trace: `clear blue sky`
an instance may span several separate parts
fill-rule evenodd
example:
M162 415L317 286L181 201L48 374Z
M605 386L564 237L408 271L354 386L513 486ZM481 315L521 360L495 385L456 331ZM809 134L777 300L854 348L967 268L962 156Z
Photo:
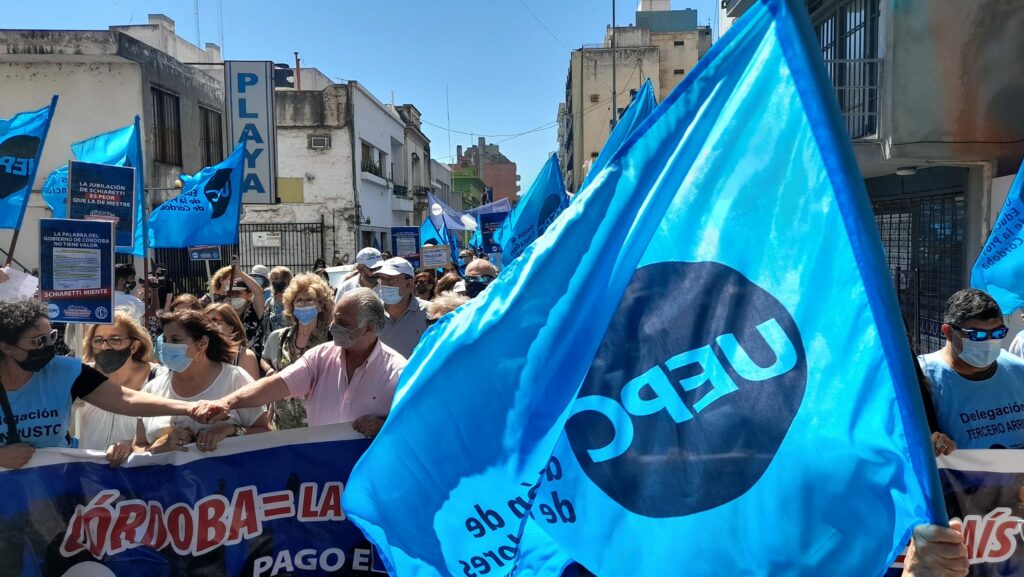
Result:
M416 104L426 122L447 126L446 85L450 93L451 129L481 135L513 135L541 127L548 127L520 137L496 136L487 140L500 143L502 151L519 166L524 192L550 153L557 149L556 115L558 103L564 100L569 51L583 44L600 43L611 16L611 0L375 0L367 2L341 0L200 0L200 42L220 42L219 6L223 4L223 46L226 59L261 59L293 63L293 51L299 51L305 65L318 68L333 78L360 81L381 100ZM36 0L32 2L4 2L2 28L39 29L104 29L111 25L146 23L148 13L163 13L175 20L178 34L195 43L194 1L188 0ZM434 159L449 162L449 135L445 129L425 125ZM701 25L716 19L715 0L673 0L674 9L696 8ZM637 0L617 0L618 25L633 23ZM476 143L470 135L452 133L451 149Z

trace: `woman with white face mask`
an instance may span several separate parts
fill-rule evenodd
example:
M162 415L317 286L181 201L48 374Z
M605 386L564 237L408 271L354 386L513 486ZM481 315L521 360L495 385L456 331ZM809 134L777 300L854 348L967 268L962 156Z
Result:
M267 341L263 357L274 369L279 371L290 365L310 349L331 340L329 330L334 302L330 286L317 275L307 273L296 276L285 290L283 295L284 313L290 326L272 332ZM304 401L300 398L292 398L275 402L273 421L277 429L307 427Z
M157 375L160 365L155 362L152 343L147 331L128 313L118 310L115 314L114 323L109 325L91 325L87 328L83 342L82 360L105 375L112 383L140 392L146 383ZM79 408L76 423L82 425L74 431L79 439L79 448L107 451L107 457L112 466L119 466L130 456L136 428L136 418L112 413L84 403Z
M165 398L193 401L218 399L254 381L244 370L231 364L238 351L237 344L231 340L203 313L186 310L160 316L164 330L163 362L167 369L145 386L145 391ZM213 424L203 424L191 418L156 418L144 419L147 449L153 453L174 450L185 451L185 446L194 442L199 451L214 451L224 438L269 430L269 416L263 408L232 411L228 420Z

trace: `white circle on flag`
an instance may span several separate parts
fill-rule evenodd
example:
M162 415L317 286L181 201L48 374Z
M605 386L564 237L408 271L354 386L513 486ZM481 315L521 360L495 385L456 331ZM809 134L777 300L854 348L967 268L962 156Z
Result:
M87 561L88 562L79 563L73 566L64 572L62 577L116 577L112 571L103 565L97 562Z
M440 216L443 214L443 210L440 204L438 203L434 203L431 207L431 211L432 215L436 216Z

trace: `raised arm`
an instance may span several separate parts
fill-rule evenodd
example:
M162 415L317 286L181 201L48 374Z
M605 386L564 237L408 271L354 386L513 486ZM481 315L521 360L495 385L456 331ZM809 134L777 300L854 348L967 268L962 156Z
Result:
M230 410L261 407L290 396L290 392L285 382L279 375L275 374L251 383L216 401L198 401L197 415L194 419L202 423L216 422L228 419Z
M97 407L112 413L130 416L145 417L187 415L195 419L197 409L197 404L191 402L169 399L119 386L109 381L105 381L93 391L82 398Z

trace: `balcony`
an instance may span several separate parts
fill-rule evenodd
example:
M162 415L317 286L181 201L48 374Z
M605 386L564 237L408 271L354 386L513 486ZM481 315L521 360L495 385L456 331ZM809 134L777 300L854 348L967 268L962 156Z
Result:
M420 186L412 187L412 194L414 198L425 199L429 193L433 193L433 189L430 187Z
M394 196L404 198L409 198L409 191L407 186L394 184L392 189Z
M847 131L853 140L868 139L876 136L879 128L879 90L882 78L882 59L826 59L824 62L833 86Z
M370 159L363 159L361 166L361 170L362 172L371 174L380 178L385 178L383 170L379 164Z

